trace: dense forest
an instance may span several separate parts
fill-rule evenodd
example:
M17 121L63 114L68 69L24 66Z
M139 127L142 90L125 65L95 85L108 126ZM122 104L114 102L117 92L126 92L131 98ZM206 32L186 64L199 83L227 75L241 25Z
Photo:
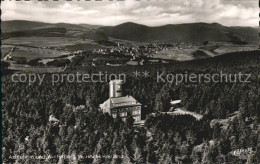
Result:
M42 84L15 83L11 81L11 74L2 75L2 113L3 161L7 163L39 163L39 161L49 163L172 163L180 162L187 163L260 163L260 133L259 76L260 51L231 53L213 58L182 62L173 62L166 64L160 63L152 65L111 67L107 66L100 67L82 66L82 62L87 60L88 54L81 56L68 66L68 72L78 71L90 73L104 71L111 73L127 73L127 80L124 86L125 95L133 95L142 105L142 119L146 119L144 127L133 127L133 118L129 117L125 122L102 113L98 109L98 105L108 99L108 83L76 83L64 82L51 85L50 80L52 74L48 74ZM156 82L156 71L164 71L168 73L217 73L221 71L228 73L235 74L240 72L252 74L250 83L234 83L230 82L212 83L182 83L178 84L172 83ZM170 100L182 99L183 108L203 115L203 119L197 120L190 115L171 116L166 114L150 114L168 111L170 107ZM140 71L147 70L152 74L148 77L136 78L131 73L137 70ZM252 149L252 153L248 153L243 156L235 156L233 152L238 149L248 149ZM48 120L51 115L58 119L59 123L53 123ZM28 157L20 158L27 155Z

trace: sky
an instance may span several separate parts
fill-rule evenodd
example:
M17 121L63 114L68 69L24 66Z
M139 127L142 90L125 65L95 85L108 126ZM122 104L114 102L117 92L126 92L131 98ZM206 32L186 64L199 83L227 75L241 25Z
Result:
M64 22L62 23L104 25L116 25L127 22L133 22L150 26L159 26L167 24L175 24L201 22L212 23L216 22L228 26L258 26L259 18L258 0L138 0L111 1L107 0L99 1L90 0L92 1L76 0L68 1L64 0L52 1L54 0L44 1L33 0L27 1L22 0L20 1L8 1L6 0L1 2L2 16L2 20L24 20L45 22L52 23L57 23Z

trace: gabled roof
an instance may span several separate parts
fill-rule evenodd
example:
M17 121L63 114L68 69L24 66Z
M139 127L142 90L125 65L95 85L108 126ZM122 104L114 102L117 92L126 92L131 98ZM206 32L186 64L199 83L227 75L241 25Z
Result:
M111 109L112 105L111 100L110 99L106 100L103 104L100 104L100 108L103 109Z
M117 97L111 98L111 100L113 104L116 103L132 102L136 102L138 101L131 96L125 96L123 97Z
M138 102L137 101L137 100L131 96L125 96L121 97L116 97L110 98L107 100L102 104L100 104L100 108L105 109L112 109L118 107L129 106L142 105ZM134 102L134 104L127 104L120 106L112 105L114 104L127 103L131 102L129 103Z

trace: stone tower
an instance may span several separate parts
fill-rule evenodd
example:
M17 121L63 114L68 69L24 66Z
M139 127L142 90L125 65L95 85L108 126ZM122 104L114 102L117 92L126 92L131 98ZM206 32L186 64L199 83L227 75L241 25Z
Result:
M123 93L122 95L122 88L123 80L111 80L109 84L109 97L111 98L118 97L122 97Z

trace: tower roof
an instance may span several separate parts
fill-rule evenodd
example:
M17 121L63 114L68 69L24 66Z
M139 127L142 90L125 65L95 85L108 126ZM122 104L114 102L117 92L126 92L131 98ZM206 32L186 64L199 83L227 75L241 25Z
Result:
M112 80L109 82L110 84L113 83L123 83L123 80L118 79L116 80Z

